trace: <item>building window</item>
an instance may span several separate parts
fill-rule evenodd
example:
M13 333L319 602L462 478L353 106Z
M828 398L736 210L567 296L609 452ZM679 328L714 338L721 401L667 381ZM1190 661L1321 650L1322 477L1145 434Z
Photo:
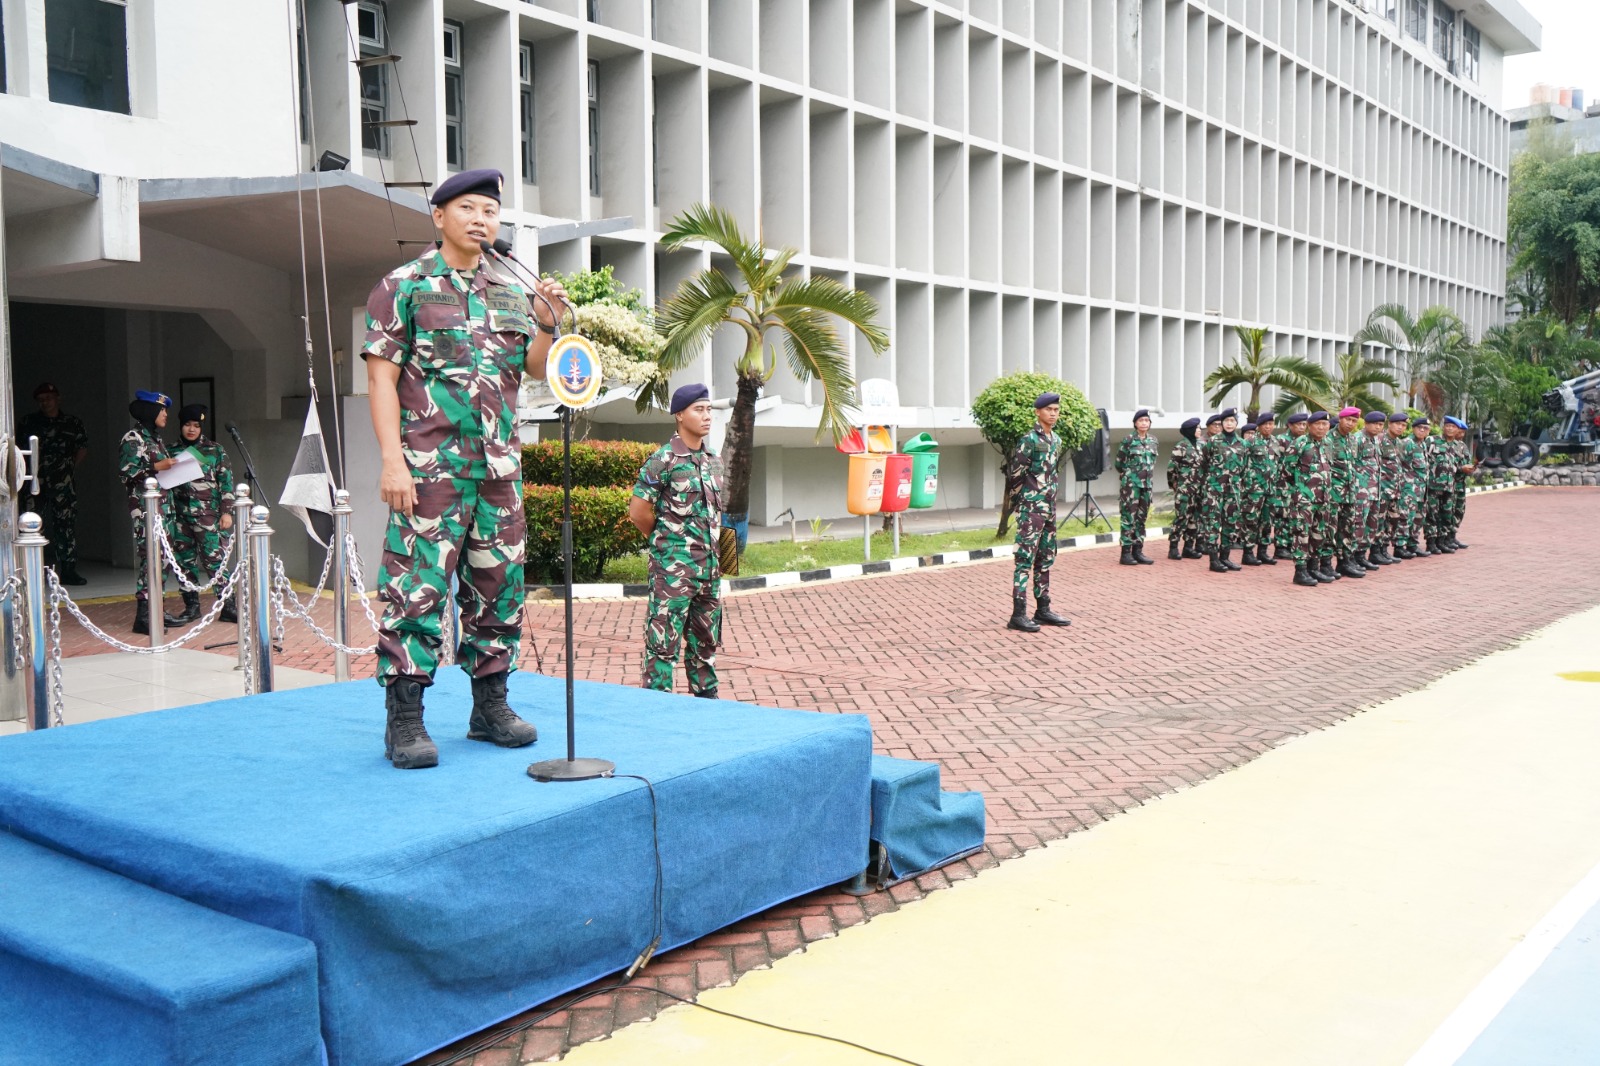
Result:
M524 183L537 184L533 87L534 79L534 56L532 43L520 42L519 47L519 97L521 144L521 174Z
M45 0L48 84L49 98L55 102L125 114L131 114L128 71L126 8L122 0Z
M465 151L464 136L464 117L465 111L462 60L463 29L462 24L446 20L443 29L445 143L447 168L456 172L463 168Z
M600 78L598 62L590 61L588 65L587 91L588 99L589 175L590 193L596 196L601 195L600 156L599 83Z
M379 63L361 67L359 72L361 97L362 144L364 150L385 158L390 154L389 128L375 124L387 121L389 117L388 92L389 64ZM386 28L383 9L379 4L362 2L357 6L357 30L359 48L363 57L385 55Z
M1440 0L1435 0L1433 16L1433 48L1437 55L1448 63L1455 59L1455 29L1456 11Z
M660 165L658 121L660 92L658 79L652 79L651 148L652 204L659 204L659 179Z
M296 61L297 71L299 132L301 144L308 144L310 121L309 113L310 95L307 46L304 24L298 24L296 28Z
M1427 41L1428 19L1428 0L1405 0L1405 21L1404 30L1406 34L1420 41Z
M1392 22L1397 21L1397 0L1372 0L1372 6L1382 18Z
M1462 24L1461 75L1475 82L1479 80L1481 63L1481 34L1478 28L1468 21L1463 20Z

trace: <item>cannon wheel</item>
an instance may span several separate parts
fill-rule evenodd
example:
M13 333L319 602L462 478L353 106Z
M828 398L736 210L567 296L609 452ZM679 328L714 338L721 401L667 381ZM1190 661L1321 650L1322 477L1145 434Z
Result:
M1534 468L1539 457L1538 445L1527 437L1511 437L1502 447L1502 457L1505 464L1515 469L1524 470Z

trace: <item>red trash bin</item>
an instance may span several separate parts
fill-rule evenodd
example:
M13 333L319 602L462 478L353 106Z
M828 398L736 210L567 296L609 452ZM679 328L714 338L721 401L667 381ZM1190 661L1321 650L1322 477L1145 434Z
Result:
M909 507L912 493L912 455L896 453L886 456L885 480L881 511L887 513L904 511Z

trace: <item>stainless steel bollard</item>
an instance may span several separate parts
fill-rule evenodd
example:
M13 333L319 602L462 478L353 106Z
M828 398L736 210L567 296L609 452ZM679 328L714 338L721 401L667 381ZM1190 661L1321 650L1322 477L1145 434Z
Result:
M266 506L256 505L250 511L250 524L246 534L248 541L249 580L251 604L251 667L254 672L252 691L258 694L273 691L272 662L272 630L270 622L270 536L273 531L268 524L270 513Z
M157 480L149 477L145 480L144 501L144 526L146 545L145 559L147 591L147 607L150 648L156 648L164 644L164 575L161 563L161 550L159 537L161 531L160 492Z
M44 574L43 552L49 541L42 535L42 519L34 512L25 512L18 521L19 534L14 545L20 550L24 605L30 639L27 729L31 730L49 728L50 714L47 661L47 636L44 623L47 592Z
M351 510L349 493L345 490L335 490L333 511L334 521L335 576L333 606L333 623L334 641L341 646L335 649L335 681L341 682L350 680L349 653L343 649L349 645L348 618L348 603L351 580L350 569L353 562L348 549Z
M236 580L233 591L237 621L236 647L238 656L237 670L247 669L250 614L249 586L247 564L247 539L245 533L248 527L252 503L250 486L247 482L236 486L233 508L233 524L234 542L241 565L247 568Z

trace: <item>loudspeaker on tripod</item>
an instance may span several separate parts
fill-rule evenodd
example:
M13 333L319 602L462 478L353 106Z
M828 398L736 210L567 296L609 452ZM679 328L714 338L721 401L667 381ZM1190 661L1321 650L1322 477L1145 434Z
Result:
M1099 418L1101 425L1092 438L1071 456L1076 480L1083 482L1094 480L1101 476L1110 465L1109 442L1109 422L1106 409L1097 407L1096 412Z

